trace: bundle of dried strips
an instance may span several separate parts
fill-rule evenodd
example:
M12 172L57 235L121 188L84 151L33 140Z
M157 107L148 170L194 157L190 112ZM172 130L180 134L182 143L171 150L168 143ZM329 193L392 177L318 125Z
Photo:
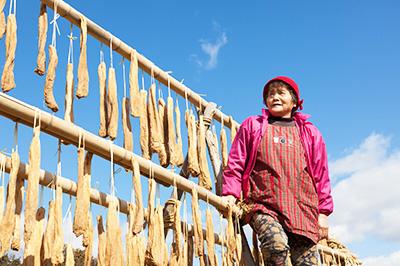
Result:
M87 235L89 228L89 220L88 216L90 207L90 194L91 172L91 161L94 154L88 151L84 157L85 152L83 148L79 147L78 150L78 179L77 186L76 205L74 217L73 232L78 237L83 234L84 236Z
M118 125L118 108L117 87L115 72L115 69L112 67L109 68L108 77L108 89L107 100L108 98L107 105L108 124L107 133L111 140L115 139L117 135Z
M136 266L141 266L145 265L145 258L146 244L146 240L144 236L135 235L137 236L133 236L131 242L133 248L131 249L132 253L130 254L132 259L133 259L132 264L129 265Z
M71 244L66 244L66 259L65 266L74 266L75 264L74 255L73 251L72 246Z
M21 225L21 215L24 196L24 179L21 177L17 177L15 195L15 213L14 217L15 221L14 225L13 232L11 247L12 250L19 251L20 247L21 239L20 231Z
M98 134L102 137L107 137L107 100L106 79L106 64L102 61L98 66L99 91L100 99L100 112L99 110L100 118L100 128Z
M160 97L158 100L158 110L160 125L160 134L162 146L164 147L166 158L164 165L162 164L163 167L167 167L170 163L170 156L167 144L168 138L168 133L167 112L167 107L164 100Z
M133 171L132 178L133 186L135 194L135 203L134 222L132 226L132 233L135 235L139 234L143 229L144 219L144 210L142 196L142 190L140 176L140 170L138 161L134 158L132 156L131 162Z
M122 100L122 120L124 139L124 148L129 151L133 151L133 141L132 128L129 115L129 98L124 97Z
M160 163L163 166L167 165L167 157L164 144L162 140L161 122L159 117L159 113L157 109L156 94L156 87L153 82L149 90L149 96L147 108L149 124L149 134L150 158L153 153L157 153L159 157Z
M62 188L56 181L56 196L54 210L55 208L54 231L54 235L53 250L51 260L52 264L56 265L60 264L64 262L64 256L63 252L64 246L63 220L62 213Z
M65 97L65 107L64 120L68 122L73 123L74 122L73 107L73 103L74 95L73 97L74 86L73 65L72 63L68 63L67 66L66 76Z
M194 116L191 110L186 110L185 114L185 118L188 134L188 163L187 170L190 175L194 177L195 177L199 176L200 172L199 165L197 149L197 135L196 124Z
M29 166L28 177L28 181L26 197L25 215L24 234L24 242L27 243L30 239L36 223L36 216L38 205L39 180L40 170L40 160L41 156L40 143L39 135L40 137L40 127L36 126L33 131L33 136L32 141L30 146L28 162Z
M7 92L11 90L16 87L14 76L15 53L16 49L17 41L17 27L15 14L9 14L7 19L6 34L5 47L6 45L6 58L4 67L1 80L3 92Z
M43 239L43 265L47 266L51 266L52 264L51 260L53 252L53 246L55 231L55 201L51 201L49 202L48 215L48 219Z
M169 160L171 165L175 166L178 165L178 154L177 149L176 136L174 118L174 107L173 98L169 96L168 95L167 102L166 112L167 128L167 137L166 141L167 147L167 152L169 156Z
M106 248L106 234L104 230L103 224L103 220L101 215L100 215L95 219L97 219L97 223L98 241L98 255L97 260L98 266L105 266L106 264L105 254Z
M41 76L45 74L46 68L46 55L45 50L47 34L48 26L48 19L46 6L43 2L40 5L40 14L38 20L38 50L37 61L37 65L34 71L36 73Z
M181 203L178 199L177 201L176 199L174 220L173 227L173 231L174 231L172 247L171 254L171 258L170 265L178 265L178 266L183 264L183 252L181 244L182 232L180 213L180 209Z
M210 209L206 209L206 239L208 255L208 265L213 266L217 266L218 264L217 258L215 252L215 242L214 231L214 227L212 219L212 214Z
M202 257L204 254L204 242L202 229L201 212L199 208L198 199L198 195L197 190L193 187L191 192L192 198L192 215L194 236L195 254L196 257Z
M139 90L138 79L138 63L137 54L136 50L132 50L131 54L130 55L130 70L129 75L130 97L130 107L131 115L135 117L140 117L141 113L141 109L140 105L141 103Z
M30 266L38 266L42 265L41 262L41 250L43 238L43 231L45 212L45 208L41 207L35 212L35 219L32 224L32 234L28 241L25 242L24 256L23 261L23 265Z
M232 213L232 208L229 204L228 206L228 210L227 215L228 224L226 230L227 246L229 261L232 263L236 262L236 242L234 229Z
M121 230L119 225L119 221L117 209L119 203L117 198L114 198L109 202L107 220L106 243L105 256L106 266L123 266L123 249L121 235Z
M147 91L141 89L140 94L140 144L142 153L142 157L146 159L150 159L151 158L149 148L149 122L147 108Z
M54 97L53 89L54 87L54 83L56 76L56 70L58 62L58 58L57 53L55 46L51 45L49 45L49 64L47 73L45 81L44 94L44 95L46 106L54 112L57 112L59 107L58 106Z
M237 129L235 125L234 126L234 121L232 116L229 116L230 126L231 136L230 134L231 140L231 142L232 144L234 140L237 132Z
M226 132L223 126L221 127L220 136L221 149L222 167L224 168L226 167L228 160L228 154L227 139Z
M0 0L0 39L2 39L6 31L6 24L4 11L4 7L6 3L6 0Z
M149 231L147 247L145 255L145 265L158 266L167 265L168 261L167 247L164 241L163 213L162 206L159 205L154 211L152 215L149 220Z
M212 184L209 171L206 150L206 140L205 127L202 114L199 116L198 141L198 155L200 171L199 180L199 185L209 190L213 189L212 188Z
M89 209L89 214L87 215L88 219L88 224L89 226L87 231L83 238L83 245L85 248L84 266L90 266L91 264L92 259L93 239L93 233L92 214L90 210Z
M89 76L87 62L87 22L86 18L81 15L80 18L81 23L80 24L81 31L80 40L80 54L78 68L78 84L76 94L77 97L80 98L86 97L88 95L89 87Z
M180 167L183 165L184 161L183 148L181 130L181 115L177 101L175 107L176 125L176 145L175 149L176 161L176 166Z
M17 186L17 176L20 164L20 159L17 151L13 151L11 157L11 167L7 191L6 207L5 211L4 216L1 217L0 228L0 258L7 252L10 247L12 237L15 225L15 221L16 201L15 199L18 187Z

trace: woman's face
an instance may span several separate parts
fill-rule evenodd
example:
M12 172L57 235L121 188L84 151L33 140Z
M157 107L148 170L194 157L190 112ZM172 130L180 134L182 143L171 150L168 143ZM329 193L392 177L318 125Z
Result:
M269 111L273 116L278 117L286 118L290 118L292 113L292 109L297 106L296 105L293 101L292 95L291 94L288 89L282 86L277 88L272 88L268 91L266 103Z

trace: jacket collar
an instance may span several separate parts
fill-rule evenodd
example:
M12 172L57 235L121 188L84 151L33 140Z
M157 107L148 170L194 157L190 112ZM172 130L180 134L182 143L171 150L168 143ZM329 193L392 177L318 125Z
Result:
M296 112L294 116L293 117L297 124L302 124L312 116L310 115L299 112ZM264 108L262 110L262 114L263 118L267 120L270 114L268 110Z

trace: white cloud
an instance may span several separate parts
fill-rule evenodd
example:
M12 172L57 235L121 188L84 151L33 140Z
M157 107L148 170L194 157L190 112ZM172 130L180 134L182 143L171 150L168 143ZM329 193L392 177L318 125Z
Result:
M388 266L400 266L400 251L398 251L393 253L388 256L369 257L362 259L363 263L364 266L379 266L383 265Z
M192 53L191 58L198 66L207 70L209 70L213 69L217 66L218 62L218 56L221 48L227 44L228 43L228 39L226 33L222 31L214 42L212 42L202 39L199 41L201 45L201 48L203 52L208 58L207 60L201 59L197 54L193 54ZM218 24L214 22L214 28L220 28Z
M330 162L330 169L333 179L337 178L337 175L349 175L337 183L333 190L335 209L331 219L331 231L337 238L347 243L364 240L368 236L376 237L380 239L392 241L400 241L400 227L398 223L400 219L400 195L399 191L400 163L400 148L390 150L390 138L384 136L379 134L371 134L361 145L348 155L343 158Z

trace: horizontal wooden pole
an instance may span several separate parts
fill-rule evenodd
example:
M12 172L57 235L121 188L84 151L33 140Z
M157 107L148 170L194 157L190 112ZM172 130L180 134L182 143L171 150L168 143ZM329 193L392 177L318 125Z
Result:
M96 39L107 46L110 46L112 40L112 49L128 60L130 60L130 54L134 49L125 43L117 37L94 22L65 2L57 0L42 0L43 3L54 10L56 3L57 12L59 15L65 18L73 24L80 28L80 17L82 16L87 19L87 32ZM139 67L149 74L153 73L154 77L168 87L168 79L170 84L170 88L183 97L187 97L188 100L196 106L204 110L208 103L208 102L199 95L183 84L158 67L151 61L144 56L137 52L137 55ZM224 125L230 126L231 122L228 116L224 114L219 110L216 110L213 118L220 122L224 119ZM235 121L233 121L235 128L240 125Z

